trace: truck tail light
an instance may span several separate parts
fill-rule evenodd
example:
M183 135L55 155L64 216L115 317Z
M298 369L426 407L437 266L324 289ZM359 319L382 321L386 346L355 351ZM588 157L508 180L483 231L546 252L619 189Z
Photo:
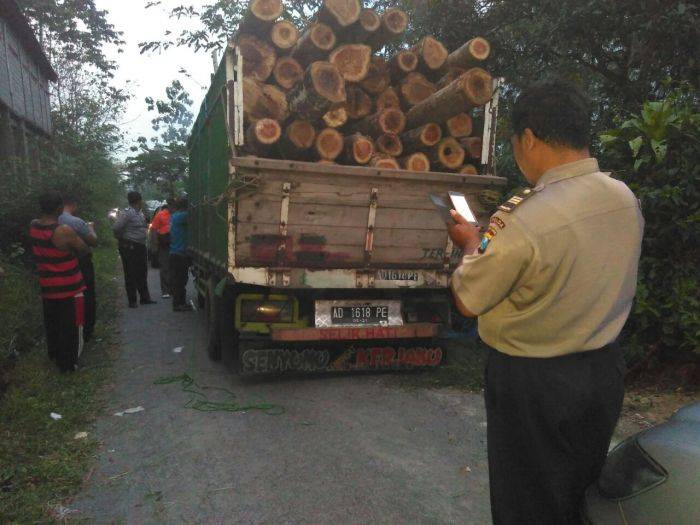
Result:
M245 323L289 323L293 322L294 313L293 302L291 299L285 300L260 300L246 299L241 302L240 320Z
M628 498L653 488L664 482L667 478L667 472L643 450L636 437L633 436L616 446L609 454L598 482L598 490L603 497L614 500L620 500Z

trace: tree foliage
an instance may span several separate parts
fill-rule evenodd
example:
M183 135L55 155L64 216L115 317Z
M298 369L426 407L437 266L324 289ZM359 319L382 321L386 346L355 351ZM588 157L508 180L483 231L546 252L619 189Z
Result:
M174 80L166 90L166 98L162 100L154 100L151 96L145 99L148 110L158 113L152 121L152 127L158 134L149 140L145 137L139 137L136 145L131 148L135 155L127 159L126 168L130 183L135 187L140 189L152 183L166 196L173 196L180 192L180 184L187 172L188 160L186 143L193 120L191 109L193 103L187 92L178 80Z

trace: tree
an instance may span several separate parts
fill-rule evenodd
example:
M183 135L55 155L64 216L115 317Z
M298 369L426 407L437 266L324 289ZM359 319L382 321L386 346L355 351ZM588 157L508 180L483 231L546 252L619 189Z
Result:
M151 96L145 99L149 111L156 111L157 115L152 121L153 130L161 133L149 140L145 137L139 137L136 145L130 149L137 154L127 159L126 168L130 182L134 187L143 188L147 183L155 184L167 197L179 193L179 184L186 175L188 163L186 143L193 120L193 115L190 109L193 103L179 80L174 80L166 90L166 100L154 100Z

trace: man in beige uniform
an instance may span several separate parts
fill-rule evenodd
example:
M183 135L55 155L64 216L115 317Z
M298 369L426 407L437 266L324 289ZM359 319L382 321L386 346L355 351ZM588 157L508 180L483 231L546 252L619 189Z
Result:
M630 312L635 292L643 226L638 200L625 184L600 171L597 161L588 154L589 116L585 98L576 88L561 82L548 82L524 91L513 109L513 151L519 167L533 187L523 191L499 207L483 237L453 211L457 224L449 228L452 238L465 252L462 263L453 275L452 287L458 309L467 316L478 316L479 336L491 348L486 375L486 397L492 514L495 524L556 524L579 523L584 490L600 473L622 403L624 363L616 341Z

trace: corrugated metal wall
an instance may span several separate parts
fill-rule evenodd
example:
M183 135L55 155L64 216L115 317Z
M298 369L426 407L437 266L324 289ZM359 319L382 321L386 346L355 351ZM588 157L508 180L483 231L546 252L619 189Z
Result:
M17 116L47 133L51 133L51 125L48 84L48 79L43 76L39 68L22 46L5 20L0 18L0 101L9 108Z

